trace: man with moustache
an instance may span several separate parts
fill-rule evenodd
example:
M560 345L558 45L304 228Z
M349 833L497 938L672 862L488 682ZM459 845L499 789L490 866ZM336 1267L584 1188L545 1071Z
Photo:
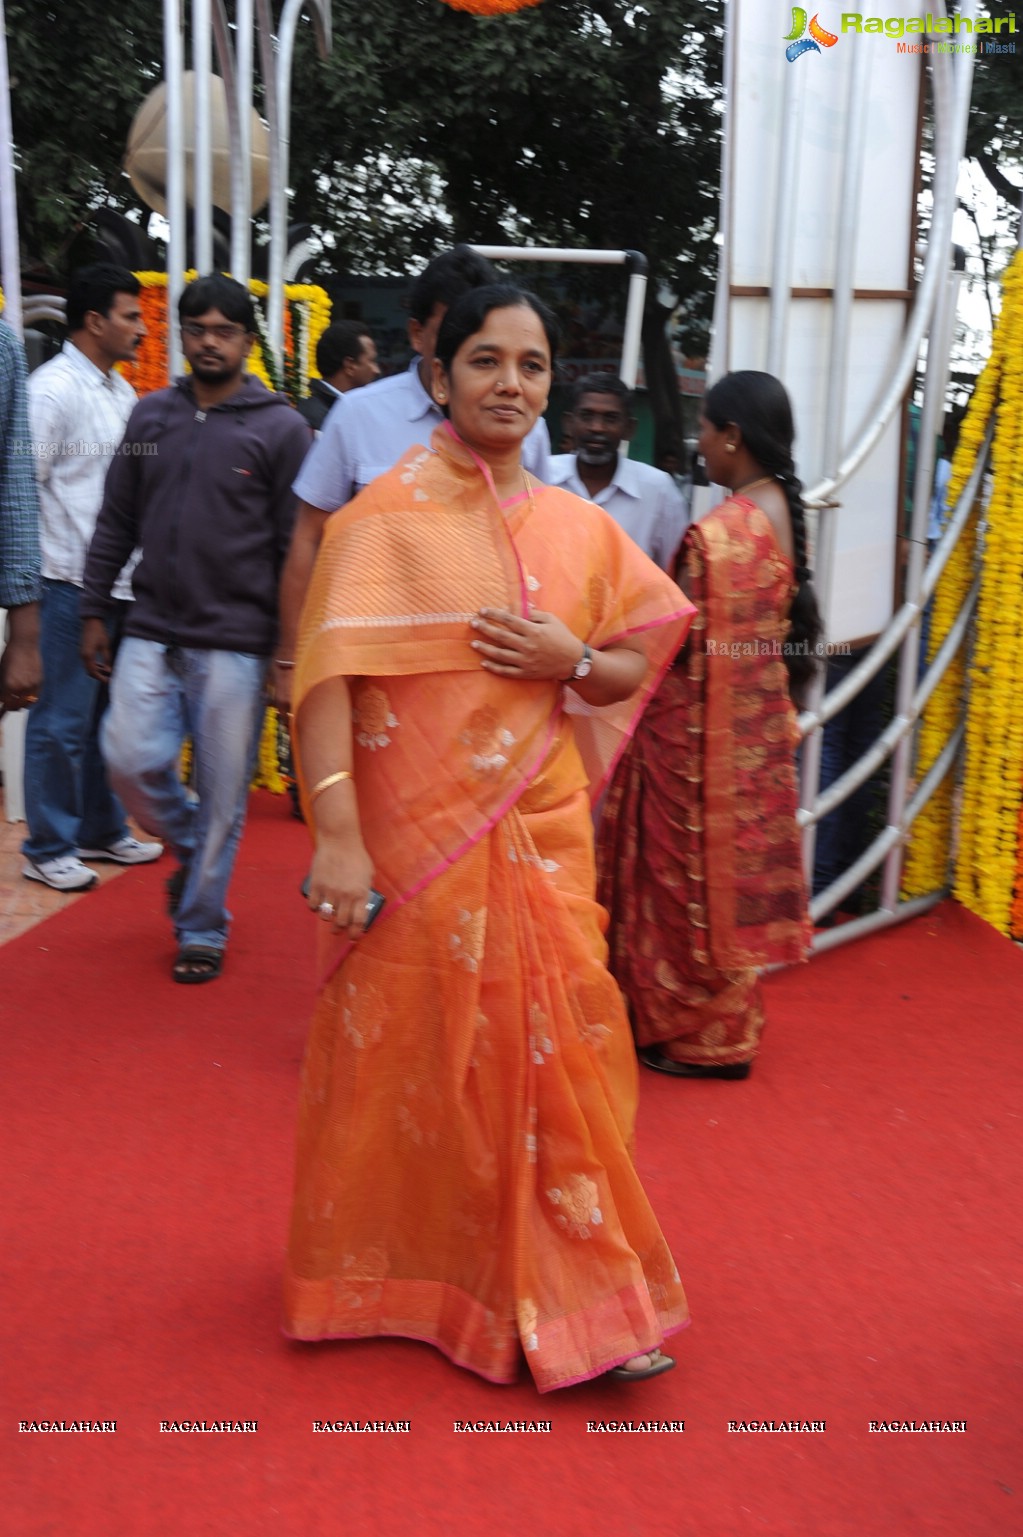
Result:
M244 369L256 332L254 307L246 288L219 273L189 283L179 301L183 351L192 373L142 400L129 420L124 450L112 468L86 566L82 652L93 677L109 676L110 654L104 625L116 571L136 543L143 552L134 576L134 600L111 679L111 706L102 731L102 747L112 782L137 820L167 840L181 865L166 887L179 949L171 973L177 983L203 983L221 972L230 923L225 901L242 827L264 710L266 677L277 636L277 590L296 508L291 486L311 441L311 431L284 396L272 393ZM192 737L195 795L187 794L177 771L184 738Z
M688 504L669 474L619 454L621 443L636 430L629 389L617 376L592 374L578 381L573 390L569 415L565 418L574 438L576 453L553 456L550 462L550 484L559 485L603 507L646 554L665 570L670 572L688 522Z
M131 360L146 330L142 317L139 282L128 269L104 263L80 269L72 276L67 301L68 336L60 353L28 377L29 439L22 447L34 456L40 508L41 567L40 644L43 681L27 722L24 776L25 808L29 834L23 845L23 877L65 892L87 890L99 879L85 861L108 860L124 865L151 862L163 853L160 843L138 841L129 833L123 808L107 781L99 749L99 724L106 705L106 688L87 673L79 657L81 633L80 600L86 554L100 508L107 471L118 451L137 395L114 365ZM129 545L111 578L107 646L115 641L131 597Z

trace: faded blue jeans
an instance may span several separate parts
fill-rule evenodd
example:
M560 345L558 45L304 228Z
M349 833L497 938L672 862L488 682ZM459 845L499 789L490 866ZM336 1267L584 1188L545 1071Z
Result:
M80 617L81 589L70 582L43 579L40 621L44 680L37 703L29 710L26 734L24 789L29 836L21 846L26 857L37 863L74 855L78 847L106 848L128 833L123 808L109 786L99 747L99 724L107 705L107 689L88 674L80 657L82 622Z
M130 637L121 643L111 683L111 704L102 726L101 743L111 783L137 822L169 845L187 874L174 921L179 944L225 948L232 917L224 905L244 822L264 711L268 658L236 652L194 648L170 648L161 643ZM193 743L193 798L179 779L181 745L189 735Z

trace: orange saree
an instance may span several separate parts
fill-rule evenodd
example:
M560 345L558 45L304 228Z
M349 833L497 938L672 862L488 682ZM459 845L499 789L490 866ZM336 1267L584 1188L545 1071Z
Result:
M599 845L599 897L611 914L611 966L629 1003L636 1041L678 1062L712 1066L751 1061L765 1023L757 967L804 959L811 935L796 819L797 796L794 757L798 741L783 654L793 582L791 565L778 548L769 520L749 498L732 498L688 531L680 556L685 588L699 609L688 643L668 672L618 767L602 817Z
M599 509L564 492L539 487L505 511L472 454L441 428L431 450L415 450L331 520L306 607L296 680L298 705L324 677L348 676L353 698L354 768L362 829L387 907L359 945L324 939L324 973L303 1068L295 1190L285 1283L285 1332L297 1339L399 1335L431 1341L457 1363L495 1382L513 1381L523 1355L541 1392L583 1380L650 1348L688 1321L682 1285L630 1158L637 1077L624 1006L606 966L605 917L595 903L590 804L679 644L691 611L680 593ZM576 731L557 683L500 680L479 667L468 621L482 605L527 613L530 603L557 614L594 648L646 629L649 668L639 694L624 705L582 713Z

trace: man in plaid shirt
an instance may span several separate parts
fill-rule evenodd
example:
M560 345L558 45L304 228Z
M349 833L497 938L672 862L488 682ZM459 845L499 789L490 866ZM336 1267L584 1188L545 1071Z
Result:
M10 326L0 319L0 608L7 611L6 644L0 656L0 712L18 710L34 703L43 677L38 643L40 579L39 510L33 461L30 455L26 403L26 364L21 344Z

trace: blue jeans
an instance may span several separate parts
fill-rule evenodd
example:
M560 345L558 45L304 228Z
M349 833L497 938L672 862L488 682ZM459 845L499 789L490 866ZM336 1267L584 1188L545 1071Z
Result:
M872 840L871 816L878 790L878 779L875 775L818 823L813 886L814 896L819 895L860 857ZM821 753L820 790L825 790L852 766L876 740L882 728L887 685L887 669L883 667L856 698L824 726ZM832 657L827 664L827 691L833 690L858 664L869 648L858 648L849 656Z
M107 705L107 689L89 676L80 658L81 621L80 614L81 589L70 582L43 579L39 634L44 678L37 703L30 709L26 730L24 793L29 836L21 846L26 857L37 863L75 854L78 847L106 848L127 834L124 810L110 787L99 748L99 724Z
M111 705L102 728L102 748L112 782L136 821L170 846L187 874L175 918L175 931L180 945L226 946L231 916L224 905L243 826L264 711L268 658L234 652L193 648L170 648L160 643L129 637L121 645L111 684ZM187 735L193 740L193 796L182 783L179 772L180 751Z

